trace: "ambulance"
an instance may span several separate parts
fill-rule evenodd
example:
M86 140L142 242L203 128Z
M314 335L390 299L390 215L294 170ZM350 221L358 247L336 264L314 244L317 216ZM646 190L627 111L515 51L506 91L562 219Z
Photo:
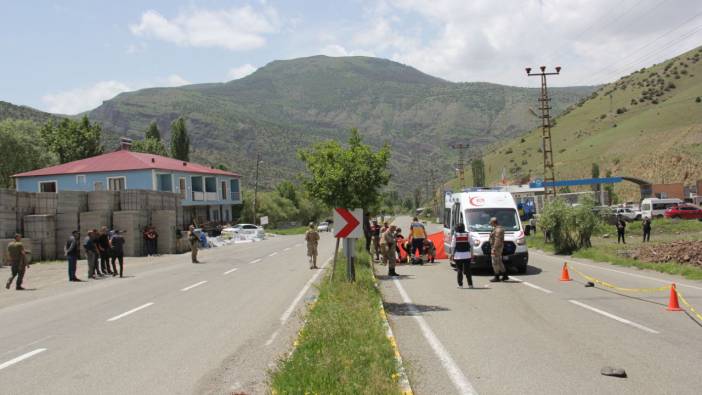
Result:
M501 191L482 188L474 189L466 189L461 192L447 192L445 196L445 203L443 219L444 227L444 243L446 251L450 254L451 238L458 223L463 223L471 238L473 257L473 267L480 268L491 268L491 249L489 239L492 228L489 221L494 216L505 231L505 239L502 259L507 267L514 267L518 273L525 273L528 265L528 252L524 230L515 201L510 193Z

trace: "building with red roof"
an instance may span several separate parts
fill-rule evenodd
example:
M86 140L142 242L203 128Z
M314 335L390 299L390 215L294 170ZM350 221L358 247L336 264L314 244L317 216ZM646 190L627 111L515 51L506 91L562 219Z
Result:
M240 174L153 154L133 152L129 150L129 144L124 144L120 150L93 157L35 170L14 175L17 191L28 192L89 191L99 191L103 190L118 191L133 189L150 190L179 193L182 205L202 212L207 209L207 220L228 222L232 220L232 205L241 204L240 185Z

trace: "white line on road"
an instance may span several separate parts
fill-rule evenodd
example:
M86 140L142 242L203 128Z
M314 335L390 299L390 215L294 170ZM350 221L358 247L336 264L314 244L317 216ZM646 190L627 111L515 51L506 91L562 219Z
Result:
M278 335L280 330L281 329L279 329L274 332L265 344L265 346L270 346Z
M550 294L554 292L552 291L544 288L532 283L525 281L522 280L513 276L510 276L510 278L523 284L529 287L536 289L545 293Z
M223 273L223 275L227 275L233 272L239 270L236 268L232 268L234 269L231 269Z
M269 253L269 257L272 257L278 254L278 252L274 252L270 254Z
M295 243L294 247L299 247L303 245L300 243L296 244Z
M436 354L458 392L463 395L468 395L477 394L476 390L468 380L440 341L436 336L424 318L416 308L401 284L399 280L395 279L393 281L399 292L404 303L408 306L408 310L417 322L425 338Z
M283 325L289 318L293 312L296 306L299 302L304 296L307 292L311 286L323 272L323 270L332 258L330 257L320 268L305 285L300 292L295 298L291 304L288 308L283 314L280 319Z
M288 247L283 250L284 251L288 251L292 248L290 247Z
M0 364L0 370L2 370L10 366L20 362L47 350L46 348L40 348L24 354L6 362Z
M261 259L256 259L251 261L250 260L249 264L253 264L257 263L261 261Z
M193 284L182 289L180 290L183 291L187 291L194 288L206 283L207 283L206 279L205 281L201 281L197 283Z
M124 317L131 314L148 307L154 304L153 302L150 302L133 309L121 314L108 319L107 322L115 321Z
M639 324L615 315L580 302L575 300L569 300L569 302L602 315L609 318L631 326L644 331L654 334L659 334L660 332Z

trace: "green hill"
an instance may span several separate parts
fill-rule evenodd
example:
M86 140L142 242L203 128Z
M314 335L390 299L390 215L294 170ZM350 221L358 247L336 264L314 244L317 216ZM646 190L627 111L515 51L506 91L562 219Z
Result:
M529 115L528 109L537 99L539 90L484 83L453 83L424 74L413 68L387 60L365 57L314 57L272 62L244 78L224 83L193 85L175 88L156 88L121 94L88 113L91 120L103 123L104 129L112 132L110 140L124 134L139 139L149 123L155 119L167 139L171 121L180 115L187 117L195 160L213 164L223 163L244 174L252 174L256 151L261 152L265 162L262 175L263 182L269 184L279 180L293 177L302 170L295 151L327 137L346 141L350 127L357 127L366 141L378 145L389 142L393 151L392 169L396 185L415 187L408 183L415 171L417 158L436 169L436 174L451 178L455 153L448 148L452 141L471 141L479 146L519 135L535 126L538 121ZM592 93L593 86L552 89L554 113L558 113Z
M59 116L41 111L25 106L20 106L9 103L8 102L0 101L0 121L7 119L15 119L28 120L40 123L44 123L51 119L58 118Z
M657 183L680 182L691 184L702 177L702 95L702 47L659 64L635 72L597 90L587 100L572 107L556 118L552 133L556 179L591 177L591 163L598 163L603 177L608 169L615 175L640 177ZM495 182L499 179L504 167L508 178L514 181L528 177L539 178L543 176L543 157L541 151L541 129L537 128L504 144L494 145L485 156L487 181ZM617 190L629 198L636 198L639 190L633 184L624 183L617 185ZM538 104L534 102L532 107L537 108Z

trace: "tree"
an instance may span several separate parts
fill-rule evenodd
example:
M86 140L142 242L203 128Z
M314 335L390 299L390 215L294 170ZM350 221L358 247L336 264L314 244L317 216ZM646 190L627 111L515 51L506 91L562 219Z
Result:
M137 140L132 143L131 150L137 152L149 153L162 156L168 156L166 149L161 141L153 138L147 138L143 140Z
M171 156L175 159L185 161L189 161L190 145L190 140L186 128L184 117L180 117L171 124Z
M77 121L67 118L61 119L57 124L50 120L41 130L41 139L48 150L53 153L58 157L60 163L65 163L90 157L102 154L104 149L101 143L101 135L102 129L99 124L91 124L87 116L83 116L81 120Z
M473 187L485 187L485 170L483 158L479 158L472 160L471 164L473 179Z
M299 203L296 190L294 184L287 180L281 182L276 186L276 190L279 195L291 201L297 207L299 207Z
M145 139L154 139L160 141L161 141L161 137L160 132L157 125L155 121L152 121L149 126L145 133Z
M352 129L347 148L343 148L338 142L331 140L324 141L316 144L309 150L302 150L298 152L298 156L305 164L311 175L302 182L305 188L313 198L318 199L329 207L362 208L367 209L377 203L380 196L380 191L389 181L390 175L387 169L390 153L390 147L386 144L379 150L375 152L367 145L363 144L361 138L356 129Z
M36 144L40 134L40 126L34 122L25 120L17 120L7 119L0 122L0 156L2 159L0 162L0 187L5 188L14 188L14 180L10 177L15 174L47 166L55 162L55 158L40 144Z

